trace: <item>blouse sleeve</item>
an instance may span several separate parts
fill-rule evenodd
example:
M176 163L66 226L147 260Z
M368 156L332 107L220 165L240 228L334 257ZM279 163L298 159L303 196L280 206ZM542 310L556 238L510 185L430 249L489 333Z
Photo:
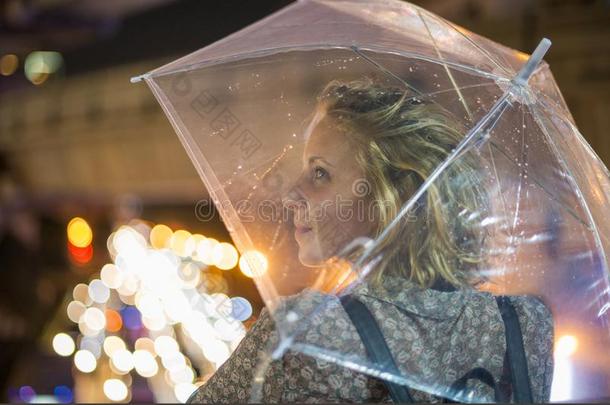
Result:
M269 344L277 339L274 324L266 308L265 308L251 329L242 340L230 357L214 374L204 385L200 387L192 394L186 403L240 403L249 402L253 380L260 357ZM273 361L266 372L265 380L273 379L274 384L265 386L264 398L265 402L278 401L283 386L281 361Z

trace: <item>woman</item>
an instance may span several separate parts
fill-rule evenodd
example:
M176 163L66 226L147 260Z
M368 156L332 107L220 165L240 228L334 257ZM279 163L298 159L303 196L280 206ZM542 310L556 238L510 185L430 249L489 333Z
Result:
M445 390L462 380L462 389L477 401L509 400L516 387L509 373L517 367L509 359L503 319L498 302L491 294L472 288L485 282L477 270L482 264L487 231L471 221L472 214L489 212L489 203L475 154L465 154L445 170L398 226L391 227L371 256L375 262L375 271L351 291L350 297L363 304L383 338L375 344L388 347L398 374L409 377L419 389L409 388L406 394L414 401L437 402L455 393ZM323 90L307 132L301 177L285 200L286 207L292 212L299 259L304 266L318 267L328 262L349 242L359 237L374 239L386 230L403 205L451 152L463 136L456 121L433 104L414 97L403 91L363 79L346 83L333 81ZM280 359L272 362L265 376L262 399L266 402L386 402L397 399L394 386L351 369L288 350ZM189 400L193 402L248 402L257 360L270 341L277 342L274 323L265 309L259 319L227 362ZM525 378L535 402L549 401L552 370L553 329L551 313L535 297L510 297L511 308L516 312L526 361ZM345 304L333 306L314 317L306 332L299 337L302 342L371 359L371 346L354 323L355 319ZM318 281L316 289L326 291L347 285L351 278L327 271ZM317 296L322 294L308 289L300 295ZM313 301L302 300L301 306Z

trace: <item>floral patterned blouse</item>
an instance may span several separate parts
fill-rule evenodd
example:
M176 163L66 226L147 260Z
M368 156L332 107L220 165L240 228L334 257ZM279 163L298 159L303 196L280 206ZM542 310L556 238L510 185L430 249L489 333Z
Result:
M366 305L376 319L401 373L410 378L410 394L416 402L441 402L441 391L473 368L483 367L499 382L504 372L504 356L506 347L503 322L493 294L468 289L447 292L421 288L404 279L387 277L381 286L359 285L352 294ZM325 305L325 311L315 311L307 328L294 343L302 350L289 350L280 358L271 362L267 369L262 387L262 402L392 402L389 394L380 380L323 357L303 354L307 349L330 355L326 358L358 359L354 363L363 364L367 356L359 335L341 305ZM278 336L273 319L266 308L231 356L204 385L198 388L188 403L249 402L254 374L258 361L264 350L278 343ZM513 296L511 301L517 313L522 332L533 398L536 403L549 401L553 367L553 323L551 313L541 301L531 296ZM281 310L305 314L327 297L307 289L297 300L289 301ZM493 389L477 380L469 380L467 387L476 402L494 402Z

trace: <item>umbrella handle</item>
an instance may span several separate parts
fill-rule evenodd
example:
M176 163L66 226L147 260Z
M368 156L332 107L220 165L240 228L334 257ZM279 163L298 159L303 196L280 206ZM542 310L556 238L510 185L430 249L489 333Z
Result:
M538 45L525 64L513 80L515 84L523 86L526 85L530 77L550 47L552 42L547 38L543 38Z

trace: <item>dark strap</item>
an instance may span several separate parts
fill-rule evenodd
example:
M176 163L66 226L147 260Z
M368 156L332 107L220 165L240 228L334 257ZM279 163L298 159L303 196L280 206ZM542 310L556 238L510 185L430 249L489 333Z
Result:
M496 383L494 378L489 371L481 367L478 367L471 370L466 373L452 384L449 391L452 398L462 396L466 396L467 382L472 379L479 380L493 389L494 393L495 402L499 402L504 403L509 401L503 394ZM455 403L454 401L444 397L443 402L446 403Z
M505 326L506 349L505 360L505 368L509 367L513 400L517 403L533 403L529 379L527 364L519 321L515 309L507 296L497 296L496 301ZM377 322L365 305L351 295L347 295L340 298L342 305L356 329L358 333L370 359L384 369L396 375L401 375ZM479 367L471 370L453 383L450 389L452 396L456 396L466 389L467 380L477 379L489 386L494 390L496 402L508 402L509 396L503 393L488 370ZM407 386L384 380L380 380L385 384L394 403L414 403ZM504 382L501 378L500 385Z
M379 365L385 370L396 375L400 375L398 368L375 319L363 303L349 295L341 297L341 302L345 310L360 336L369 357L374 363ZM388 390L393 402L398 403L412 403L413 400L406 386L383 380L382 380Z
M533 403L526 357L523 342L523 338L517 314L508 297L504 296L497 296L496 301L505 326L505 332L508 360L508 364L510 368L511 382L514 402L519 403Z

